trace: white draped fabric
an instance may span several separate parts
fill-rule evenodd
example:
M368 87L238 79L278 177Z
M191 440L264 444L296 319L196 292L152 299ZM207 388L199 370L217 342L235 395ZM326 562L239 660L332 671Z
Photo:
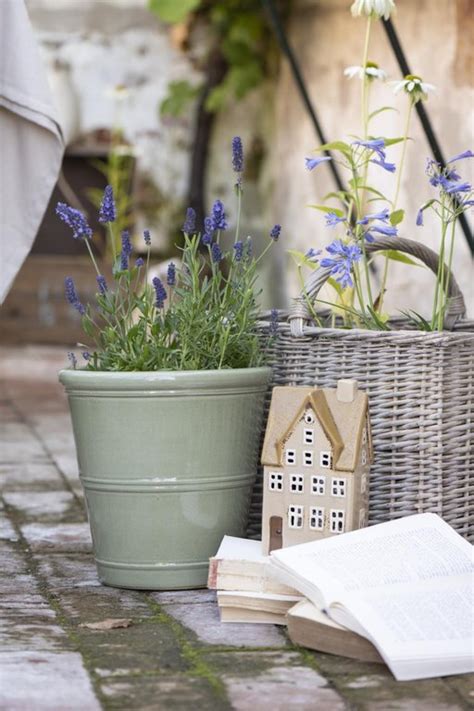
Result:
M31 248L59 173L63 154L63 139L36 41L23 0L0 0L0 303L3 301L14 279Z

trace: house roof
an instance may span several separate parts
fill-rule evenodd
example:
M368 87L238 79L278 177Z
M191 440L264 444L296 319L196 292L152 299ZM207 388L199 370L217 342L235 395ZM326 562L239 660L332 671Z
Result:
M322 427L332 446L334 461L334 468L341 471L354 471L358 460L363 429L368 407L368 396L363 392L357 391L351 403L337 401L336 389L304 387L277 387L273 389L272 398L262 454L262 465L281 466L281 458L284 441L294 428L307 404L311 404Z

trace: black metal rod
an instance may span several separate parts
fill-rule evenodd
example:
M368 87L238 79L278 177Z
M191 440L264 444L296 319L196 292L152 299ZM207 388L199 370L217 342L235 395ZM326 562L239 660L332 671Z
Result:
M262 3L267 12L271 22L279 44L284 54L288 60L302 100L305 106L321 144L325 144L328 142L325 136L314 107L310 98L300 70L293 51L289 43L286 35L283 29L279 14L274 4L273 0L262 0ZM338 189L342 191L346 189L337 167L333 161L328 162ZM330 151L324 151L326 155L331 156Z
M418 101L415 106L419 118L426 137L435 160L444 167L446 165L443 153L424 105L423 101ZM390 18L382 21L386 34L397 60L398 64L403 76L412 74L405 55L394 26ZM474 256L474 238L464 213L461 213L458 218L471 252Z

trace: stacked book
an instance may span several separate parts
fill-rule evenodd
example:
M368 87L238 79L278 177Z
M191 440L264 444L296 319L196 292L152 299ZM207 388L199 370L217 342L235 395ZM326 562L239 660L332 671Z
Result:
M222 621L286 625L290 639L296 644L320 651L373 662L385 662L398 680L404 680L474 672L474 624L473 607L474 573L473 547L435 514L420 514L337 536L273 551L269 557L261 555L261 542L225 536L215 558L210 560L209 587L216 590Z

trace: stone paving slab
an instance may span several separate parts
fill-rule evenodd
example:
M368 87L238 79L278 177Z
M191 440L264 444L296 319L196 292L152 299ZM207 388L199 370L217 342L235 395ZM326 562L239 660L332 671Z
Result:
M66 399L56 377L57 367L65 364L64 350L37 347L17 349L0 349L0 437L0 667L0 709L7 711L95 711L99 709L148 710L281 711L291 708L358 711L448 711L472 708L474 699L473 675L398 684L386 668L293 647L281 628L269 626L220 624L214 591L201 590L146 593L101 586L96 573L81 492ZM122 629L92 630L82 625L111 618L130 618L131 626Z

